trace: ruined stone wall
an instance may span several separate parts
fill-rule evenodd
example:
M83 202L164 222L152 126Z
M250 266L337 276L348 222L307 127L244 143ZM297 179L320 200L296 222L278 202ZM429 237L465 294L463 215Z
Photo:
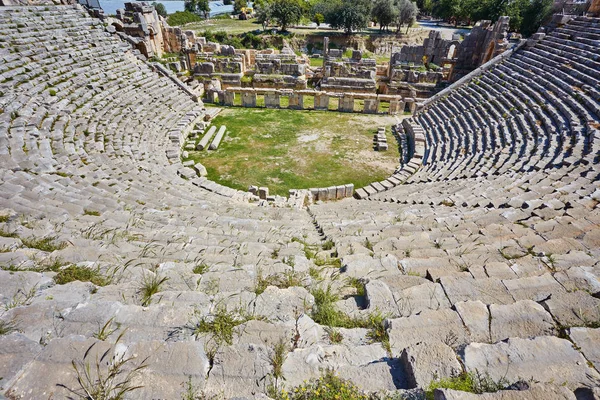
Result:
M454 54L449 54L454 44L455 48L459 46L459 42L455 40L447 40L443 39L440 31L432 31L429 32L429 37L424 40L423 45L417 46L403 46L399 52L392 54L390 65L395 65L412 63L417 64L423 64L424 59L429 63L434 63L441 65L443 60L449 58L453 58Z
M592 1L588 10L588 14L589 13L596 16L600 16L600 0L592 0Z
M500 17L498 21L492 25L490 21L479 21L461 44L458 51L458 58L451 79L456 80L505 51L508 47L507 33L509 26L509 17Z
M155 56L162 57L164 46L163 28L161 18L157 13L153 6L145 2L130 2L125 4L125 9L121 9L117 10L117 19L121 22L120 29L128 36L134 39L135 46L144 56L149 57Z

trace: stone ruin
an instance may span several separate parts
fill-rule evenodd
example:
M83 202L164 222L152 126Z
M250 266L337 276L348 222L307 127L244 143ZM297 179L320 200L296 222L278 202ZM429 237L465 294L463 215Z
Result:
M130 399L180 399L188 383L202 395L226 398L266 398L273 374L275 354L282 356L280 389L292 390L329 369L371 395L422 399L433 380L483 376L500 386L496 393L475 394L440 388L433 395L440 400L592 399L600 397L600 177L600 62L600 17L567 18L526 45L514 48L425 101L414 114L393 128L402 146L402 165L392 177L353 191L360 199L344 198L332 202L306 205L300 197L294 207L271 207L265 199L250 205L250 194L223 187L181 164L185 141L209 114L201 102L132 51L129 43L77 6L0 7L0 305L0 354L1 398L39 399L72 397L83 390L73 366L90 365L91 381L96 381L95 361L102 359L99 372L123 359L127 368L145 366L134 378ZM220 335L211 323L218 317L232 321L230 335ZM319 312L325 309L362 327L329 321Z
M405 94L410 87L415 89L419 98L426 98L436 93L440 84L451 82L456 80L505 51L508 47L507 36L509 17L501 17L494 25L489 21L478 21L469 34L461 41L459 36L455 35L452 40L443 39L440 31L430 31L429 37L424 40L423 45L413 46L404 46L397 52L391 55L388 80L383 86L383 92L387 94Z
M324 57L324 63L321 82L318 85L321 90L336 92L344 92L349 91L357 93L376 93L377 89L376 74L377 76L377 68L376 59L362 58L362 52L358 50L353 50L351 58L344 58L342 49L329 49L329 38L325 37L323 53Z

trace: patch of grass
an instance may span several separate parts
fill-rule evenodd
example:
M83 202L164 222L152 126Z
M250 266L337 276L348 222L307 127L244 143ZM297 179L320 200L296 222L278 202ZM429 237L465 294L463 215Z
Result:
M185 11L178 11L168 16L167 21L170 26L179 26L194 22L203 21L202 17L199 16L191 12Z
M203 334L207 334L218 344L226 344L231 345L233 342L233 336L235 327L253 319L253 317L247 315L243 315L239 312L228 311L224 306L218 306L212 314L207 316L198 317L199 311L195 310L194 315L197 320L192 327L192 333L196 338Z
M288 346L284 339L280 337L280 339L273 347L270 352L269 357L269 362L272 368L272 372L269 374L272 381L267 390L267 393L272 397L276 397L280 387L282 380L284 380L283 371L283 365L287 357L288 350Z
M63 285L75 281L86 282L90 282L98 286L105 286L110 283L110 279L103 275L98 267L94 268L90 268L74 265L69 266L60 270L54 278L55 284Z
M101 215L99 211L84 209L84 215L96 216L100 216Z
M254 293L257 295L263 294L268 286L274 286L283 289L296 286L301 287L302 286L303 275L293 269L286 271L280 275L276 274L264 277L260 268L257 272L257 276L255 280Z
M66 389L81 400L95 399L116 400L124 400L129 394L143 387L143 386L135 384L138 377L147 366L148 357L136 365L132 365L135 358L134 356L127 357L124 355L114 355L115 347L123 335L121 334L112 349L107 350L100 354L92 350L99 342L92 344L85 352L82 360L78 361L73 360L72 364L76 377L78 387L74 389L61 384L57 385ZM94 361L89 360L95 355Z
M325 330L327 334L327 336L329 340L332 344L337 344L341 343L343 339L343 335L342 334L338 329L330 327L326 327Z
M4 227L0 228L0 237L17 238L18 236L19 235L15 232L17 231L9 231L5 229L3 228Z
M170 279L165 276L161 276L157 273L145 273L142 278L138 292L141 299L141 305L145 307L151 304L153 296L158 293L162 290L162 285Z
M365 296L365 285L363 281L359 278L352 277L348 277L347 280L348 285L356 289L356 295L359 296Z
M323 67L324 63L324 59L320 57L319 58L315 58L311 57L310 60L310 66L315 67Z
M388 116L381 116L313 111L250 109L236 107L224 109L212 123L217 126L226 125L228 132L217 151L193 151L189 153L189 159L203 164L207 169L209 178L223 185L245 191L250 185L267 186L274 195L287 195L289 190L316 187L324 187L352 183L358 188L389 177L397 166L399 155L397 146L391 146L388 152L376 152L372 151L373 126L392 124Z
M0 223L5 223L9 221L10 217L9 215L0 215Z
M196 274L204 274L204 273L209 271L210 267L210 266L205 263L200 263L193 268L193 273Z
M40 238L33 237L25 238L21 238L22 243L25 247L32 248L47 252L51 252L63 249L67 247L68 243L63 241L61 242L56 242L57 237L48 236Z
M330 239L326 239L328 240L324 242L322 246L322 249L327 251L332 249L335 247L335 243Z
M370 397L349 381L338 377L332 369L327 369L323 375L317 379L313 379L306 383L292 389L289 392L281 391L275 399L303 400L357 400L368 400Z
M495 382L489 375L483 375L477 372L475 373L470 373L464 372L459 375L454 377L435 380L430 383L425 393L427 400L434 400L434 389L450 389L478 394L496 392L505 388L508 386L508 382L504 379Z
M93 334L93 337L97 338L98 340L105 341L114 333L119 329L120 329L121 324L119 323L113 324L114 320L115 317L111 317L97 332Z
M0 320L0 336L8 335L9 334L18 330L17 324L13 321L8 321Z

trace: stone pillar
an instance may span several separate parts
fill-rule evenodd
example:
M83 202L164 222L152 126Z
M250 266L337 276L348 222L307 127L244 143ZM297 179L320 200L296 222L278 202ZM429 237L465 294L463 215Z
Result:
M323 57L326 57L329 53L329 37L324 37L323 52Z
M255 108L257 103L257 97L256 92L242 92L242 106L248 108Z
M411 114L413 114L413 116L417 108L417 104L416 101L414 101L410 103L410 106L409 104Z
M234 106L235 93L231 91L225 91L224 94L224 100L223 104L226 106Z
M390 102L388 114L395 115L403 112L404 103L402 101L398 100L392 100Z
M302 110L304 109L304 103L303 105L304 100L304 96L302 94L292 93L289 98L289 103L288 107L289 109Z
M265 107L271 109L276 109L280 108L280 97L279 93L275 92L270 92L265 94L264 99L265 97Z
M314 106L315 110L329 110L329 96L326 94L316 94L314 97Z
M600 16L600 0L592 0L591 4L588 10L588 13L598 16Z
M339 104L338 111L343 112L354 112L354 96L348 94L344 94L339 100Z
M363 113L368 114L376 114L379 112L379 108L380 102L378 98L374 99L365 99L364 102L364 106Z

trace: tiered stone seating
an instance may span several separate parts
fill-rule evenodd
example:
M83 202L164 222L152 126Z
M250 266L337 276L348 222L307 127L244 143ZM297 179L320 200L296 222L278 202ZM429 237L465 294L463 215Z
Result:
M183 398L188 380L208 397L261 397L274 382L273 359L278 341L287 345L279 384L290 388L330 367L365 390L396 394L427 388L431 380L467 372L486 374L494 381L532 380L544 385L542 389L569 397L598 385L597 326L600 317L598 175L596 63L594 36L597 20L579 19L514 57L416 115L407 126L427 141L422 163L406 162L403 180L413 171L408 183L369 198L388 201L345 200L312 206L307 210L260 207L239 200L234 191L218 194L213 182L196 178L186 179L178 157L187 131L205 111L182 90L135 57L127 45L105 32L102 24L76 7L0 7L0 301L5 311L0 317L0 389L9 398L71 397L79 388L71 362L88 361L94 370L95 354L135 358L127 367L147 359L147 368L132 381L143 387L130 393L131 398ZM343 328L316 323L320 289L332 288L334 306L348 318ZM59 276L74 266L117 276L112 282L60 282ZM224 332L232 314L244 320L224 343L202 330L218 315ZM535 65L538 50L559 56L555 64ZM144 299L143 282L164 279L157 292ZM563 58L588 67L563 70ZM579 87L572 94L565 85ZM533 82L532 74L545 73Z

